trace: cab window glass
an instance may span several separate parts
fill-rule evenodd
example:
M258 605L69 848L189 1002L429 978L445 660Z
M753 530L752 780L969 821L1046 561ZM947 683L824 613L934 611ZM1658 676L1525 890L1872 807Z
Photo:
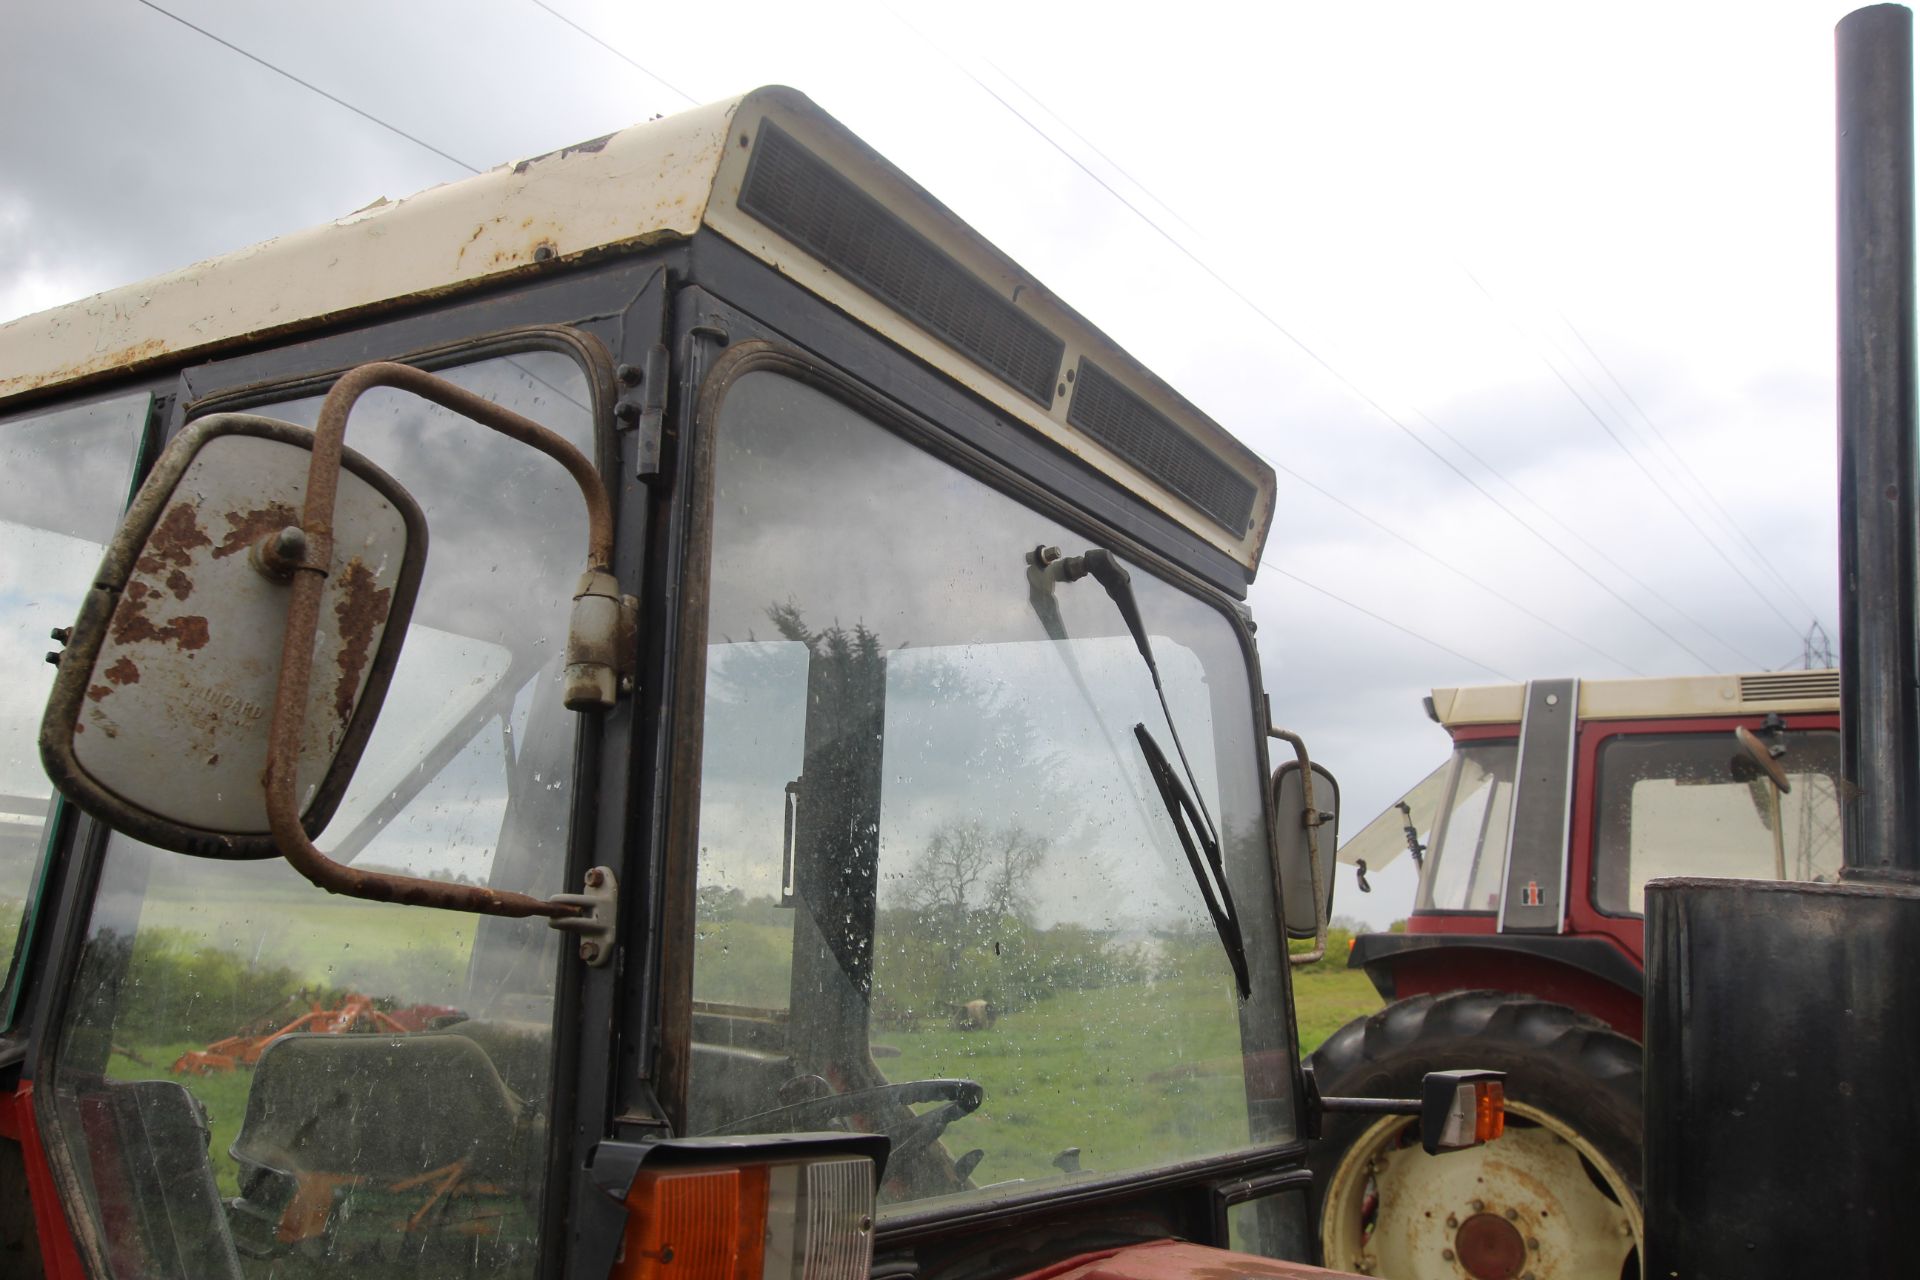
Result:
M1506 860L1517 743L1507 741L1464 744L1456 749L1424 868L1416 906L1424 910L1497 911Z
M1643 910L1645 884L1651 879L1675 876L1709 876L1832 882L1840 870L1839 734L1829 731L1800 731L1760 737L1786 747L1779 760L1792 789L1780 795L1730 733L1620 735L1607 740L1600 749L1594 879L1596 898L1602 910L1639 915Z
M117 1277L531 1276L537 1267L559 936L540 920L504 920L327 895L279 860L220 862L162 852L117 835L109 844L60 1048L56 1086L64 1138ZM577 718L559 704L560 657L587 534L576 485L548 458L403 392L379 388L357 403L346 442L396 477L424 508L432 540L417 605L385 708L341 807L317 843L352 864L548 896L563 889ZM593 454L586 378L569 356L529 351L441 371L443 376L557 430ZM307 398L251 410L311 426L320 402Z
M37 733L56 672L43 656L59 646L50 639L52 629L72 626L83 595L127 499L132 469L148 415L150 396L140 393L90 404L42 412L0 423L0 661L9 675L0 684L0 955L8 964L0 986L0 1030L11 1024L19 957L26 944L46 862L57 798L40 764Z
M1286 1007L1245 656L1226 614L1133 564L1128 569L1202 803L1218 824L1255 984L1252 999L1239 1000L1229 961L1141 755L1136 724L1176 755L1148 670L1112 600L1092 578L1045 588L1027 572L1036 547L1084 552L1087 539L910 444L830 396L769 372L753 372L728 389L718 422L697 867L689 1131L699 1134L848 1127L889 1133L895 1145L883 1202L1008 1195L1090 1174L1113 1175L1290 1137L1289 1071Z

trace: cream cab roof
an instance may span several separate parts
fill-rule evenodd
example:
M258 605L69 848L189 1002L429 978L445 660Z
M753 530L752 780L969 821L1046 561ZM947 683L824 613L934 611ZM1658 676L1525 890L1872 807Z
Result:
M1090 325L919 186L802 95L787 88L765 88L393 201L383 200L337 220L0 326L0 414L13 402L219 351L516 278L531 278L585 260L687 238L707 227L935 366L1002 410L1143 497L1249 569L1256 568L1275 505L1274 470ZM1019 390L740 207L750 159L769 123L908 229L908 241L937 250L1062 350L1057 384ZM1090 402L1073 412L1073 369L1085 386L1096 373L1109 411L1116 386L1137 420L1141 407L1200 445L1203 468L1240 496L1245 526L1213 516L1150 463L1129 461L1103 443L1117 436L1086 429Z
M1832 669L1821 670L1580 681L1578 714L1581 719L1625 719L1839 711L1839 672ZM1518 684L1436 688L1432 692L1432 717L1445 727L1521 722L1525 686Z

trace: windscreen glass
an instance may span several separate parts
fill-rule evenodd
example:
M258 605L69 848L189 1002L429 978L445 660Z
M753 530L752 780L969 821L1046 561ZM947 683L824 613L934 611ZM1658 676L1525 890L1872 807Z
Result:
M329 896L280 861L220 862L161 852L116 835L108 850L67 1017L56 1082L63 1134L116 1277L533 1276L540 1257L541 1191L551 1088L552 996L562 938L539 920L508 920ZM577 719L561 707L559 679L571 595L585 558L585 517L575 484L547 457L400 391L380 388L358 400L345 438L416 496L428 519L430 545L423 583L390 694L343 804L316 843L341 862L546 896L563 889ZM552 428L593 454L587 380L570 356L533 351L440 371L440 375ZM248 410L311 426L320 402L314 397Z
M1513 741L1468 743L1456 748L1422 874L1415 909L1497 912L1506 859L1517 744Z
M1181 769L1146 663L1112 598L1094 578L1047 583L1029 572L1042 547L1075 557L1094 544L825 395L772 372L750 372L727 390L717 425L692 984L691 1132L715 1134L842 1128L888 1133L895 1146L882 1199L895 1211L933 1198L1011 1195L1290 1138L1288 1011L1245 653L1226 614L1137 564L1126 566L1202 806L1217 826L1254 992L1240 999L1227 950L1145 763L1136 725Z
M1603 911L1640 914L1646 882L1675 875L1832 882L1838 879L1841 862L1839 734L1827 730L1760 734L1760 741L1784 747L1777 759L1791 786L1781 795L1730 733L1617 735L1600 747L1594 866L1595 898Z
M8 677L0 683L0 956L7 966L0 992L0 1030L11 1025L20 953L26 945L44 871L57 799L39 761L38 730L56 671L43 656L60 647L49 636L54 629L70 627L127 498L136 452L145 427L151 397L141 393L91 404L43 412L0 423L0 658Z

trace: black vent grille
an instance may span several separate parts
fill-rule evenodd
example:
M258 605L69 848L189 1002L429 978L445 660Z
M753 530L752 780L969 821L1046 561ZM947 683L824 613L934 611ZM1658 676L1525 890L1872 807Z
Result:
M994 292L875 200L842 177L772 122L762 122L738 202L740 208L1043 406L1051 407L1065 343Z
M1257 494L1257 487L1091 361L1083 358L1078 364L1074 389L1066 420L1217 521L1237 538L1246 535Z
M1741 701L1758 702L1804 699L1837 699L1840 695L1839 673L1835 670L1816 670L1740 676Z

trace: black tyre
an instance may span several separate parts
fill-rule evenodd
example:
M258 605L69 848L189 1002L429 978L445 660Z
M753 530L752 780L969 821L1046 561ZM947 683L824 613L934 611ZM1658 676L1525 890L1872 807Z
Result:
M1631 1280L1639 1275L1642 1053L1638 1044L1595 1019L1559 1005L1501 991L1471 991L1403 999L1334 1033L1309 1059L1323 1095L1418 1097L1422 1076L1433 1069L1486 1068L1508 1072L1506 1136L1468 1151L1428 1157L1419 1145L1417 1118L1328 1113L1313 1152L1315 1211L1327 1267L1411 1280L1439 1277L1481 1280Z

